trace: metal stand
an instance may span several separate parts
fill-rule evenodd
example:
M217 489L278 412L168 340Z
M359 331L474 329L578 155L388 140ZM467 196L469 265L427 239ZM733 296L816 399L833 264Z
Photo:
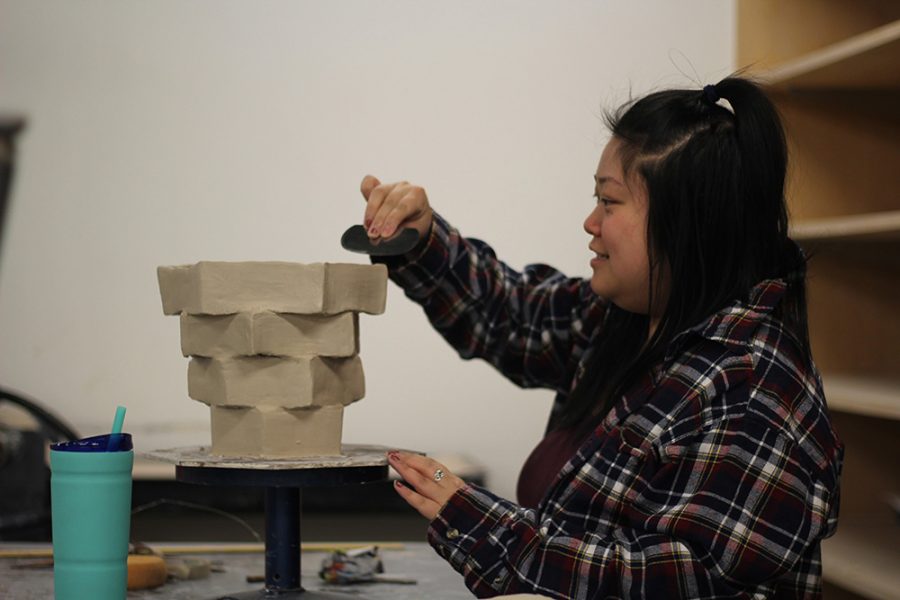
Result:
M248 600L265 599L292 600L346 600L347 595L302 589L301 580L301 488L367 483L383 481L387 478L388 470L385 454L387 448L371 446L348 446L343 447L344 457L320 457L298 460L278 460L229 458L209 456L204 448L173 449L149 453L147 457L176 463L176 480L184 482L207 485L265 486L266 535L265 546L265 587L261 590L217 596L209 600Z
M280 590L286 592L297 590L302 592L301 579L301 535L300 522L301 500L300 490L295 488L267 488L265 499L266 521L265 582L267 590Z

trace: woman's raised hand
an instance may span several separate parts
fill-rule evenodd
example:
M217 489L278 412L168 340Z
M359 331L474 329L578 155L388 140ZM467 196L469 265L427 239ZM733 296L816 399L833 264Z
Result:
M367 204L363 223L371 239L392 237L396 233L406 227L415 228L418 232L421 239L430 233L433 217L433 213L424 188L405 182L383 184L374 176L366 175L361 182L361 192Z

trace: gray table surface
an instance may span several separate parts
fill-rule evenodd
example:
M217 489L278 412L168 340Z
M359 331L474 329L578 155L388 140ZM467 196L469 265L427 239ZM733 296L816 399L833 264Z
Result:
M389 599L398 600L427 599L453 600L473 598L472 594L465 588L462 578L424 542L404 542L402 549L382 549L381 554L387 575L407 576L418 581L412 585L381 583L338 586L325 584L318 578L318 570L326 553L305 551L301 554L302 584L307 590L323 590L335 593L345 593L348 599ZM211 554L198 555L221 563L226 572L214 573L207 579L192 581L171 581L156 589L127 593L128 600L149 599L194 600L211 599L223 594L263 589L263 583L246 583L247 575L264 575L264 554ZM36 561L23 558L0 558L0 599L29 600L47 600L53 598L52 569L16 569L14 565ZM49 548L47 544L0 542L0 550L31 548ZM178 544L159 544L169 546Z

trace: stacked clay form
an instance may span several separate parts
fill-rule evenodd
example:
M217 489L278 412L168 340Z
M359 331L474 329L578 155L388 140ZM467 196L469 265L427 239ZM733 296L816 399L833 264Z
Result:
M359 355L359 313L383 314L386 297L387 269L382 265L267 262L200 262L192 265L157 268L164 314L180 316L182 354L191 359L188 368L188 396L211 407L211 454L235 457L283 458L340 455L343 408L365 396L364 373Z

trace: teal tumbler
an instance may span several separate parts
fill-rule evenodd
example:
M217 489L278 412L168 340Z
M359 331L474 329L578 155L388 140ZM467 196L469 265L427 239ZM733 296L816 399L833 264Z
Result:
M51 445L51 499L55 600L124 600L127 593L127 562L130 528L133 454L131 434L108 434Z

